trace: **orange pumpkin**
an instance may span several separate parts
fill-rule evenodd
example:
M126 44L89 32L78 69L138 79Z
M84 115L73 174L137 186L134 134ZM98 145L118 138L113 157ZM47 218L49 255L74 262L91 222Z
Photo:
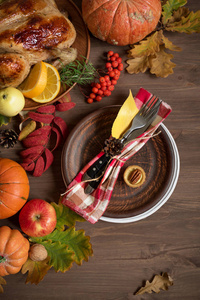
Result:
M150 33L154 30L157 25L160 18L162 9L160 0L82 0L82 12L83 18L89 29L94 36L101 40L106 41L111 44L116 45L126 45L133 44L141 40Z
M19 272L22 266L26 261L28 257L28 253L30 245L28 240L25 238L23 236L19 231L15 229L11 229L7 226L3 226L1 227L0 228L0 276L6 276L4 275L14 274Z
M29 182L27 175L24 169L16 162L12 160L5 158L0 158L0 219L4 219L10 217L18 212L26 202L28 198L30 189Z

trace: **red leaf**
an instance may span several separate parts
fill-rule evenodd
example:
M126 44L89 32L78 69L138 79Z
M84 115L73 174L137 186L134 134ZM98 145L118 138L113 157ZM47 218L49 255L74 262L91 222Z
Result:
M31 119L37 121L37 122L41 122L46 124L50 124L52 121L54 117L53 115L49 114L42 114L35 112L29 112L28 114Z
M55 127L52 127L52 129L56 134L57 137L55 146L54 147L52 150L52 152L57 148L61 141L61 134L59 130Z
M44 160L42 156L40 156L35 164L35 168L33 174L33 176L38 177L42 175L44 171L45 164Z
M67 125L65 121L61 118L59 117L55 117L53 121L59 128L64 138L66 138L67 134Z
M48 135L51 131L51 127L50 125L46 125L42 127L41 127L29 134L29 137L37 136L45 134L46 135Z
M33 170L35 166L35 164L33 160L31 159L26 159L26 161L22 163L21 164L22 167L27 171L33 171Z
M29 155L33 155L33 154L37 155L41 155L44 149L44 147L40 145L38 146L32 147L21 151L20 154L22 158L30 157L29 156Z
M22 141L22 142L24 146L24 147L28 148L36 146L43 145L45 146L48 142L49 138L49 136L44 134L39 136L37 136L29 137L29 136Z
M53 162L54 158L54 157L51 151L47 148L45 149L46 163L44 170L44 172L50 167Z
M37 112L47 114L53 114L55 111L55 106L53 105L46 105L48 106L43 106L38 108L37 111Z
M61 112L66 111L72 108L76 105L74 102L63 102L65 103L60 103L56 104L56 110L60 111Z

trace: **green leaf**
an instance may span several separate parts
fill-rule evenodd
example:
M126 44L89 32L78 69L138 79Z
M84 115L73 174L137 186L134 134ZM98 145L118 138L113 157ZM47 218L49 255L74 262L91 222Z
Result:
M187 0L169 0L165 3L167 4L164 4L162 8L163 8L162 15L162 20L163 24L166 24L171 17L172 17L173 11L178 9L180 7L184 6L187 2Z
M0 114L0 126L4 125L8 125L8 124L11 120L11 118L10 117L6 117L6 116Z
M156 32L150 35L150 36L143 40L138 44L135 44L131 46L133 47L132 49L128 51L128 57L132 58L133 56L134 58L137 57L148 56L154 54L159 51L159 49L161 42L162 35L162 31L156 31Z
M72 227L70 226L75 226L76 221L83 222L86 220L80 216L69 208L61 204L61 198L58 204L57 204L54 202L51 203L51 204L54 208L56 212L57 217L57 221L56 228L59 230L64 230L65 228L65 226Z
M24 265L23 265L21 270L22 274L25 274L27 271L28 273L26 281L26 284L30 282L32 284L36 284L36 285L42 280L47 273L51 266L48 264L49 258L48 258L43 261L34 261L28 258Z
M170 21L169 25L168 23L165 29L168 31L174 31L182 33L186 33L190 34L195 32L198 33L200 32L200 10L196 12L191 11L186 17L184 16L182 16L180 21L172 23Z
M6 281L1 275L0 278L0 293L3 293L4 292L3 287L2 285L6 285Z
M31 242L35 242L44 245L47 251L51 261L51 265L57 270L66 270L70 268L73 261L74 261L79 265L81 265L83 260L88 261L88 257L93 254L92 247L90 243L90 237L85 236L84 230L80 230L76 231L74 227L72 227L64 231L60 231L56 229L50 234L46 236L38 238L32 237L30 239ZM69 260L69 266L65 265ZM68 257L68 259L65 258Z
M54 268L56 272L60 271L64 273L65 272L69 270L72 266L74 259L74 255L73 251L69 250L67 245L58 241L53 241L48 237L51 235L49 235L42 238L35 238L31 237L29 240L32 242L38 243L43 245L46 249L50 258L49 263L50 266L54 267Z

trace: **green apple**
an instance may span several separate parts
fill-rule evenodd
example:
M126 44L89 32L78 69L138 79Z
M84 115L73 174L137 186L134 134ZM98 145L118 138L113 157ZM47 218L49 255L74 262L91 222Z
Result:
M25 103L25 99L21 91L16 88L12 87L7 87L7 88L0 90L0 114L1 114L8 117L16 116L24 107Z

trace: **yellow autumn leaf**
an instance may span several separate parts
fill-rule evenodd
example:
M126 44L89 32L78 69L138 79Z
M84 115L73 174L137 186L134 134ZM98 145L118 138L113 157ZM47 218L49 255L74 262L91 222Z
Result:
M140 72L145 73L148 68L150 67L149 60L149 56L142 56L144 57L140 57L129 59L125 62L129 65L126 69L129 74L138 74Z
M163 45L158 53L156 53L155 57L152 57L150 61L151 65L150 68L150 72L158 77L166 78L168 75L173 73L173 68L177 65L173 63L172 64L171 60L173 57L173 55L165 52L164 50L165 48Z
M138 111L131 91L130 91L128 97L120 109L114 122L113 123L111 133L113 137L117 139L129 128L134 117Z
M4 292L3 287L2 285L6 285L6 281L1 275L0 278L0 293L3 293Z
M166 48L173 51L180 51L183 50L179 47L175 45L167 38L163 35L162 36L162 40Z
M160 45L162 43L161 38L162 40L162 29L161 31L157 31L148 37L143 40L138 44L130 46L132 47L132 49L128 51L128 56L129 58L133 58L147 56L152 55L159 51Z
M26 283L36 284L37 285L44 277L47 273L51 266L48 264L49 258L48 258L43 261L33 261L30 259L28 259L22 267L22 271L21 269L22 274L25 274L27 271L28 273Z
M162 290L168 290L168 287L173 285L173 281L171 277L166 273L162 273L162 275L155 275L151 283L147 279L145 286L139 289L139 291L134 295L141 295L145 293L147 293L151 294L152 292L159 293L161 289Z

